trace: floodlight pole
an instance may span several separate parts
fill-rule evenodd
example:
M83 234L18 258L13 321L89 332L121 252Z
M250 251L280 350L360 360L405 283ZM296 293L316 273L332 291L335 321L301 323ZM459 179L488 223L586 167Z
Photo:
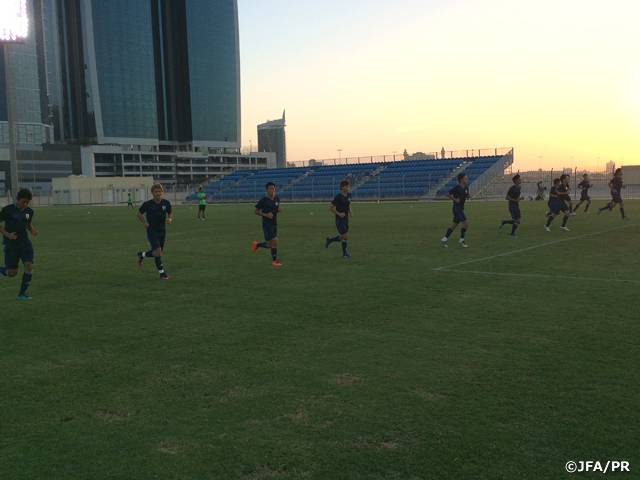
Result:
M15 198L19 188L17 162L15 135L15 131L14 108L12 90L12 79L9 56L10 50L10 43L4 43L5 72L6 80L7 111L8 117L9 151L11 186L11 199Z

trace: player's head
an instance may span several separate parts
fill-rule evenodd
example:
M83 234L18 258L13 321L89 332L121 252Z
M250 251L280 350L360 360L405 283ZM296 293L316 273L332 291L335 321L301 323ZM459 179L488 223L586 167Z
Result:
M164 192L162 185L159 183L154 183L151 188L151 192L154 198L154 199L159 201L161 199Z
M562 174L560 177L561 182L565 183L565 184L569 182L569 180L570 176L567 174Z
M201 185L199 188L200 193L201 192L203 191L203 187Z
M342 192L348 191L350 187L350 182L347 180L342 180L339 185Z
M617 168L614 173L615 176L622 176L622 168Z
M586 173L582 175L584 176L583 177L585 180L588 179L588 174Z
M561 179L559 178L555 178L553 181L554 186L556 186L560 184L561 183Z
M457 176L457 178L458 182L463 184L466 185L467 181L466 177L468 176L463 172L460 172Z
M275 183L270 181L265 185L265 188L268 196L272 199L275 194L275 192L276 188Z
M521 182L521 178L519 174L516 174L512 179L513 183L517 185L519 185Z
M32 199L32 194L29 189L23 188L18 191L16 199L17 199L17 205L20 211L25 209L29 204Z

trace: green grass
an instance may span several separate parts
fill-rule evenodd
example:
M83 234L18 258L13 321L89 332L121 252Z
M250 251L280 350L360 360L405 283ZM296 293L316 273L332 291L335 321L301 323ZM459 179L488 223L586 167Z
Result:
M354 204L349 246L353 260L342 259L337 243L324 249L324 237L336 234L328 204L286 205L279 219L279 258L284 267L272 268L267 249L251 255L251 241L261 239L260 219L253 214L253 206L208 206L206 222L196 221L197 208L176 206L163 260L171 281L159 281L152 259L137 267L135 252L148 249L143 228L130 210L103 207L37 208L34 221L41 233L33 239L36 256L30 303L16 300L20 280L1 278L0 357L0 477L4 479L136 478L493 479L563 478L569 460L629 460L632 472L640 468L638 405L639 327L636 296L640 288L638 201L626 202L630 222L622 222L618 211L596 215L597 200L590 215L571 217L568 232L559 231L560 218L545 232L542 202L522 204L523 220L516 239L508 238L509 226L498 229L499 218L508 218L506 202L467 204L469 249L459 247L457 230L445 250L439 243L452 217L448 203ZM582 474L579 478L600 478L602 474Z

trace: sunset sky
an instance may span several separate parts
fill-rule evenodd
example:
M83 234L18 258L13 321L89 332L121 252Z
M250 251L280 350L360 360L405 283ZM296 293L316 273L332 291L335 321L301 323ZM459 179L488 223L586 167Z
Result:
M517 0L315 0L238 0L242 89L242 146L257 145L256 124L279 118L286 109L287 161L380 155L407 152L515 147L515 169L602 166L611 159L620 165L640 164L640 1L546 0L527 1Z

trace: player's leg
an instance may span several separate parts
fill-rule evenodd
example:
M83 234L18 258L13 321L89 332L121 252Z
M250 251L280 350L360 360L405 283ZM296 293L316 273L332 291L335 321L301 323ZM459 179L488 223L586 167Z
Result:
M550 226L555 217L556 217L557 213L554 211L553 210L549 216L548 216L545 228L548 231L550 231ZM553 209L555 210L555 208Z
M563 210L563 215L564 213L561 229L568 231L570 230L566 227L566 225L567 223L571 212L570 212L569 208L565 206Z
M329 245L334 242L338 242L342 240L341 235L340 219L336 216L335 222L336 228L338 232L338 235L334 237L326 237L325 248L328 248Z
M587 199L587 204L584 211L586 213L588 213L588 210L590 206L591 202L591 201L588 197Z
M518 227L520 223L521 215L520 211L519 206L515 206L510 209L511 211L513 224L512 225L512 229L510 235L512 237L516 237L515 232Z
M442 241L444 246L446 247L447 245L447 241L450 236L457 227L459 222L457 216L454 216L453 220L445 235L441 240Z
M348 222L341 222L340 231L341 245L342 247L343 257L347 258L351 258L351 255L347 252L348 240Z
M624 207L624 203L622 202L619 203L620 207L620 210L622 217L623 220L629 220L629 216L628 218L625 214Z
M598 209L598 216L602 211L607 210L612 211L615 206L616 206L616 202L612 200L608 204L603 207Z
M581 198L576 205L574 209L574 212L578 211L579 208L584 201L582 198Z
M460 237L459 242L463 247L467 247L465 240L465 237L469 223L467 218L465 217L463 221L460 223L462 224Z
M18 272L19 260L19 254L18 250L8 245L5 245L4 248L5 266L0 267L0 274L12 278L16 276Z
M28 243L21 248L19 253L19 257L23 264L24 268L20 290L18 296L19 299L24 300L31 300L31 297L26 296L26 291L31 283L33 274L33 265L34 255L33 246L29 240Z

